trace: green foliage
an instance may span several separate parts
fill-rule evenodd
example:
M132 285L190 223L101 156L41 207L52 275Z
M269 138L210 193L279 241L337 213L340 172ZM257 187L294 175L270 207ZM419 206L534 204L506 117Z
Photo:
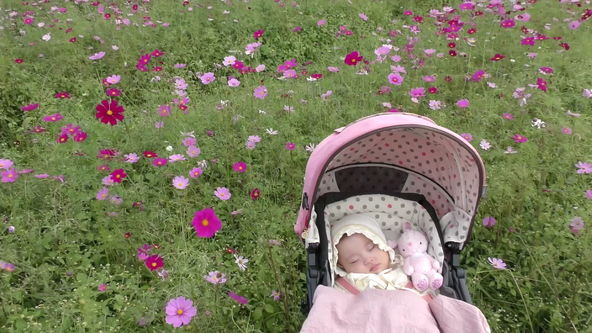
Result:
M592 284L588 275L592 263L591 202L582 192L591 188L590 175L576 174L574 164L580 161L592 162L590 100L581 96L583 88L592 88L592 80L584 69L591 68L588 21L575 32L563 27L568 5L539 3L527 9L533 18L525 26L545 32L544 24L553 23L549 36L560 36L572 46L565 52L552 40L539 42L540 50L520 45L521 31L501 29L490 14L474 18L476 42L457 41L458 57L426 58L425 66L415 69L403 50L411 34L401 26L413 19L402 14L409 8L429 22L427 11L448 4L444 1L419 1L403 5L390 1L312 1L282 2L255 0L248 2L191 1L192 12L179 1L155 1L140 4L139 12L129 17L131 25L115 28L114 19L104 20L90 4L67 2L64 15L50 11L51 3L35 7L35 22L55 23L54 28L22 24L22 12L34 9L19 1L9 1L0 15L0 73L0 103L0 158L13 160L17 168L51 175L45 180L22 174L16 183L0 183L0 260L16 264L15 272L0 272L0 332L93 332L174 331L166 322L163 308L168 300L181 295L192 299L199 312L186 330L213 332L297 332L304 319L299 306L305 295L305 251L293 231L310 143L318 143L335 129L356 119L387 110L383 103L432 118L436 123L459 133L471 133L487 167L489 191L477 215L472 240L462 254L475 304L483 310L495 332L585 332L591 324ZM355 49L372 62L374 49L387 42L397 47L407 73L404 84L389 94L379 94L393 63L371 63L367 73L343 64L343 57ZM202 152L199 157L156 169L145 157L135 164L124 163L121 155L107 161L96 158L100 149L115 149L123 155L151 150L164 157L185 151L180 133L194 131ZM95 106L106 97L101 79L114 74L121 75L119 103L125 107L125 120L114 127L95 120ZM214 206L224 225L214 239L198 239L190 225L195 211ZM110 194L124 199L120 205L94 198L108 172L96 170L103 163L113 169L124 168L129 176L122 184L110 187ZM145 244L157 244L170 278L162 280L136 258L136 249ZM533 95L523 107L511 96L515 89L536 82L539 66L554 67L547 93L529 88ZM447 40L437 34L433 23L422 23L414 53L430 48L447 53ZM427 85L420 77L435 74L440 92L415 103L409 102L408 89ZM62 125L74 122L90 134L86 142L55 143ZM186 79L190 101L186 115L173 104L175 77ZM184 191L171 187L173 176L185 175L202 160L209 165ZM267 65L267 71L243 75L219 63L232 54L248 66ZM149 64L164 68L159 72L140 72L134 67L139 57L156 49L166 53ZM299 79L281 81L275 67L290 59L297 59ZM243 54L257 29L265 29L261 46L252 57ZM213 286L203 278L210 270L226 273L227 284ZM574 236L567 226L576 215L586 220L586 229ZM494 270L487 262L488 257L503 258L510 270ZM228 248L249 259L247 270L241 272ZM232 199L222 202L212 194L219 186L231 189ZM213 71L218 79L211 85L201 85L197 75ZM253 98L253 88L264 84L270 93L263 101ZM490 75L480 83L464 79L480 68ZM58 123L42 123L42 116L59 112L66 118ZM495 216L498 225L488 230L479 224L484 216ZM226 295L230 290L249 299L249 303L241 306ZM448 107L438 111L429 110L428 99L442 100ZM262 139L252 151L244 147L248 136L259 135ZM247 173L232 172L232 163L246 161ZM172 105L171 117L158 116L159 105ZM455 108L454 103L464 97L472 102L468 109ZM232 75L242 81L239 87L229 88L225 80ZM532 118L544 119L546 127L540 129L530 126ZM68 91L73 97L62 101L52 96L59 91ZM19 107L38 102L40 109L24 113ZM519 145L510 138L518 132L530 140ZM354 32L351 36L335 36L342 25ZM108 54L96 62L87 58L100 50ZM251 200L248 193L255 188L262 190L259 200ZM478 147L481 140L491 141L493 148L487 151ZM508 57L499 63L488 60L497 52ZM323 79L308 82L311 73L323 73ZM298 149L288 152L283 146L294 141ZM46 128L46 133L31 133L38 124ZM270 297L272 290L282 293L279 302ZM334 94L326 100L318 97L330 89ZM503 153L506 146L515 147L517 154ZM329 73L327 66L339 66L340 73ZM560 133L565 126L573 130L572 136ZM52 33L51 41L40 40L47 31ZM567 111L583 114L579 119L566 115ZM458 13L466 22L472 20L467 12ZM501 114L513 113L514 120L502 119ZM367 13L369 21L359 20L359 12ZM524 55L532 51L539 53L534 60ZM121 3L125 18L132 10ZM98 291L100 283L109 286L105 292ZM496 89L488 87L486 80L497 83ZM267 134L266 129L277 129L278 135ZM154 128L157 121L164 121L164 128ZM323 27L316 24L321 18L328 21ZM173 68L176 63L186 64L187 68ZM158 27L143 26L149 20ZM19 12L15 18L6 9ZM388 32L400 30L394 38ZM17 232L5 232L12 225Z

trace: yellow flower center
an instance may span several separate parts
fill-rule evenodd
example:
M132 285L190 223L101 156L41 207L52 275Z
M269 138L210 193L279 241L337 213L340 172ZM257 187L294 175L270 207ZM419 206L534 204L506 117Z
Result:
M105 113L108 115L112 115L114 113L110 110L109 110Z
M209 225L209 221L207 219L203 219L201 222L201 223L203 226L207 226Z
M181 309L179 309L178 311L177 309L177 314L180 315L181 315L185 312Z
M154 261L151 265L152 267L156 267L157 265L156 261L155 263Z
M11 178L13 177L13 174L7 174L9 175L6 177Z
M115 177L119 179L120 177L121 179L121 175L117 174Z

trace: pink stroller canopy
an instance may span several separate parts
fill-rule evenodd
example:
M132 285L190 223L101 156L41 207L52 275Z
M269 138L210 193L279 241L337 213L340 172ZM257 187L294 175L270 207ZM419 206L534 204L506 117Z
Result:
M337 129L317 146L309 158L305 173L302 203L294 229L299 236L308 228L311 212L317 198L328 192L348 192L362 189L367 192L374 190L422 194L435 209L446 239L463 243L468 240L473 219L484 188L486 178L484 165L476 149L460 136L446 128L436 125L430 118L408 113L383 113L360 119L342 128Z

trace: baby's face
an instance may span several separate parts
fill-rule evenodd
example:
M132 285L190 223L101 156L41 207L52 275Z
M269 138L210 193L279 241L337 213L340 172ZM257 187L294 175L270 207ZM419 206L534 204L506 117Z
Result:
M340 240L336 247L338 251L338 263L347 273L372 273L376 274L388 268L390 264L389 254L381 249L363 234L358 233L348 236L343 236Z

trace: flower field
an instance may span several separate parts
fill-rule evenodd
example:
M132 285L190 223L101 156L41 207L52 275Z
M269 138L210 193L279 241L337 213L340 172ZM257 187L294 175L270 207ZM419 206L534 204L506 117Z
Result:
M385 112L408 112L423 115L460 134L478 150L486 165L488 192L477 213L471 241L461 254L473 300L486 316L494 332L589 332L592 322L592 232L592 78L592 5L590 0L360 1L262 0L136 0L116 1L58 0L22 1L8 0L0 4L0 217L0 332L297 332L305 318L300 306L306 295L305 248L293 229L300 203L306 161L318 143L336 129L365 116Z

